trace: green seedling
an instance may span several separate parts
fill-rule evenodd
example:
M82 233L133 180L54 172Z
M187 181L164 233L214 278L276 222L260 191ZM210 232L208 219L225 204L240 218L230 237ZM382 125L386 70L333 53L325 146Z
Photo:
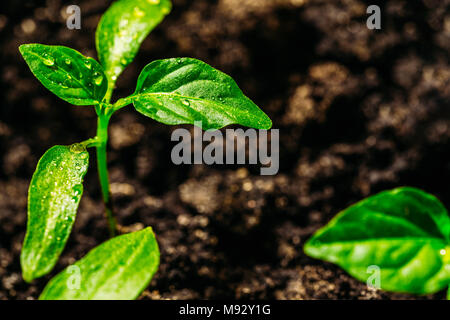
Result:
M450 283L450 219L447 211L437 198L418 189L407 187L402 187L374 195L355 204L342 211L325 226L314 234L304 246L304 252L310 256L337 264L358 280L366 282L370 285L378 284L378 288L389 291L418 294L427 294L434 293L448 287ZM373 270L378 270L378 274L374 274ZM447 296L450 300L450 289ZM379 279L373 279L374 275Z
M20 52L35 76L46 88L65 101L78 106L93 106L98 117L96 136L69 146L55 146L49 149L39 161L29 187L27 230L21 254L21 265L24 279L29 282L48 273L52 270L64 248L71 231L83 190L82 182L89 166L89 155L87 148L96 148L98 172L107 220L112 239L94 249L82 259L59 274L48 283L40 298L45 299L135 299L149 283L159 264L159 252L155 237L150 228L116 237L117 227L111 204L106 152L108 136L108 124L113 112L132 104L137 112L167 125L192 124L196 121L201 121L203 129L219 129L230 124L238 124L259 129L269 129L272 121L251 100L244 95L232 78L201 61L191 58L176 58L153 61L144 68L138 78L135 92L127 97L119 99L114 103L110 103L115 82L126 66L132 62L142 42L150 32L171 11L171 2L167 0L119 0L114 3L102 17L96 31L96 45L100 63L70 48L37 44L25 44L20 46Z

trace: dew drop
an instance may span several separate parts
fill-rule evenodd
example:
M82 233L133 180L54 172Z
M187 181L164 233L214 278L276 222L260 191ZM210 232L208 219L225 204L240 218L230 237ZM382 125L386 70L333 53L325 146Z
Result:
M71 60L67 58L66 60L65 58L65 64L67 65L71 65Z
M70 151L76 153L77 153L77 154L82 152L85 151L85 147L81 144L77 143L78 144L74 144L69 147Z
M53 66L55 63L54 58L53 58L49 56L47 55L49 54L44 54L44 56L43 63L48 66Z
M97 73L97 74L94 79L94 83L98 86L100 86L101 85L103 81L103 77L102 75Z
M80 154L79 158L82 159L86 159L88 156L88 152L82 152L84 153Z
M134 15L137 17L141 17L145 16L145 12L140 9L139 7L135 7L134 10Z
M188 106L190 106L190 102L188 100L184 100L182 101L183 105Z
M73 197L76 197L82 193L82 185L75 185L73 188Z
M84 65L85 63L86 68L91 69L91 62L87 59L84 61Z

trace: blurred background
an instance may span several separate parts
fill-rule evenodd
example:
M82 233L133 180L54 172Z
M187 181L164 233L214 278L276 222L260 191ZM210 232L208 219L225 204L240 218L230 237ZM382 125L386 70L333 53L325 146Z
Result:
M280 129L280 172L274 176L260 176L258 167L239 166L173 165L170 158L172 127L160 124L135 112L131 106L113 115L110 127L109 162L112 194L119 222L131 228L154 227L161 250L161 267L141 299L247 298L268 299L387 299L445 298L445 292L423 297L395 294L369 289L333 265L309 258L301 252L304 241L346 206L382 190L404 185L419 187L435 195L450 209L450 69L449 65L450 35L450 0L395 0L380 2L357 0L173 0L173 11L144 42L136 58L119 79L113 100L132 93L140 70L154 59L185 56L201 59L232 76L244 92L272 118L274 128ZM51 276L83 256L92 248L108 238L93 152L75 227L61 259L52 274L28 285L21 279L19 257L26 224L27 189L38 160L47 149L56 144L70 144L95 136L96 116L92 107L75 107L57 98L36 80L19 54L18 46L23 43L55 44L68 46L96 58L94 36L97 23L110 2L102 0L77 0L17 1L2 1L0 15L0 299L36 299ZM66 28L66 7L73 4L81 7L81 30ZM368 30L366 8L377 3L381 9L381 30Z

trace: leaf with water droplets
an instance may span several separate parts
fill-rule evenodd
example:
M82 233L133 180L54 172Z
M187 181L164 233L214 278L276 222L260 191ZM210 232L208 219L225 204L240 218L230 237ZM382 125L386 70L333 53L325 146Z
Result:
M403 187L380 193L363 200L347 208L340 213L324 227L318 231L314 235L305 245L304 250L308 255L334 263L340 266L356 278L372 285L378 283L382 289L390 291L405 292L423 294L433 293L447 287L450 282L450 219L447 211L438 199L433 196L415 188Z
M62 99L74 105L93 105L102 101L108 86L106 79L103 81L104 74L101 65L92 58L86 57L77 51L63 46L52 46L37 44L24 44L18 48L33 73L46 88Z
M90 251L87 255L73 265L68 267L57 275L49 282L40 296L40 300L125 300L136 299L147 286L157 270L159 263L159 251L155 236L151 228L147 228L142 230L113 238ZM79 281L70 282L74 275L72 270L78 270Z
M244 95L232 78L218 70L199 60L191 58L175 58L173 59L157 60L147 65L140 74L135 93L128 98L139 112L155 120L169 125L184 124L192 124L196 121L202 121L202 129L218 129L230 124L236 124L259 129L270 129L272 123L269 117L248 98Z
M96 35L96 43L99 59L104 68L111 86L128 64L132 62L139 49L140 45L147 36L163 19L171 11L171 4L170 0L119 0L114 3L111 6L102 17L97 28Z
M24 279L28 282L51 271L64 247L72 228L83 190L82 182L88 168L88 153L82 145L77 144L70 146L55 146L49 149L40 159L30 184L28 196L28 213L27 230L21 254L21 265Z

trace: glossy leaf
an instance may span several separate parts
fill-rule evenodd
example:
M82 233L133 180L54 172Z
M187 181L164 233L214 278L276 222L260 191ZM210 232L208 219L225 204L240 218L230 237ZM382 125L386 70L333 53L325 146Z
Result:
M374 265L380 268L381 277L380 284L382 289L393 291L423 294L435 292L444 288L450 283L450 246L449 242L450 230L450 220L447 212L439 200L433 196L415 188L404 187L382 192L359 202L344 210L338 215L326 226L320 230L305 244L305 252L310 256L332 262L340 266L356 278L362 281L367 281L371 274L367 269Z
M67 47L61 46L53 46L38 44L24 44L18 48L33 73L46 88L62 99L74 105L93 105L101 101L105 95L108 85L102 68L99 63L90 57L86 57L77 51Z
M64 247L71 231L83 190L82 182L88 168L89 154L83 146L77 144L70 146L55 146L49 149L40 159L30 184L28 198L28 213L27 230L21 254L21 262L23 277L26 281L30 281L51 271Z
M136 299L139 295L148 285L159 265L159 249L153 232L150 227L140 231L119 236L111 239L90 251L87 255L73 265L68 267L52 279L47 285L41 295L39 299L50 300L101 300Z
M175 59L158 60L149 64L144 68L139 77L136 91L131 98L137 111L155 120L169 125L182 124L194 124L194 121L202 121L202 129L218 129L230 124L236 124L259 129L269 129L272 124L268 116L262 111L248 98L242 92L232 78L201 61L190 58L173 58Z
M102 17L97 28L96 35L96 44L100 62L104 66L108 78L114 82L128 64L132 62L139 49L140 45L147 36L162 20L171 11L171 2L168 0L119 0L114 2Z

